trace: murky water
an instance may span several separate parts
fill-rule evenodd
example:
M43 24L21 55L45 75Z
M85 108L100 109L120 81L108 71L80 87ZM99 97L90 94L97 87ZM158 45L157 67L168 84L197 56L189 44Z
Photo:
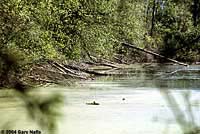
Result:
M122 76L106 77L101 77L91 81L81 81L78 85L73 87L47 88L32 92L40 92L44 96L49 94L60 93L64 96L64 102L61 109L58 109L62 114L58 121L58 130L57 134L136 134L180 134L184 131L196 129L200 124L200 66L191 66L187 68L180 66L157 66L151 65L149 66L142 66L131 68L124 70ZM5 97L0 97L0 117L1 121L0 126L19 130L36 129L43 131L34 121L30 120L27 111L19 97L9 97L10 91L1 91ZM101 105L86 105L86 103L95 101Z

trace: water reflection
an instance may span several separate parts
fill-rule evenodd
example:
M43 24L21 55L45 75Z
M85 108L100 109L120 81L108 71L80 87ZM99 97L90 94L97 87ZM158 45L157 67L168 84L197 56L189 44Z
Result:
M176 121L179 125L182 130L183 134L196 134L200 133L199 128L200 128L199 123L200 119L199 121L197 117L199 110L196 110L197 105L195 106L194 107L195 102L191 99L196 95L198 95L200 75L200 68L197 66L193 66L191 67L181 67L175 68L175 71L173 70L170 72L157 78L158 80L162 80L164 79L166 83L164 84L158 83L160 82L155 82L155 84L159 89L161 94L166 101L173 114ZM174 95L174 90L172 89L176 89L180 90L177 95ZM198 99L194 101L198 102L200 100ZM196 88L197 92L193 92Z
M158 87L159 90L165 101L172 112L177 123L181 129L184 134L196 134L200 133L200 128L199 124L200 120L197 117L199 110L195 110L197 106L194 106L194 101L193 99L192 101L193 96L198 95L198 91L194 93L195 88L197 91L199 90L200 70L199 66L184 67L178 66L173 66L176 68L174 68L167 66L163 66L165 67L158 66L160 67L159 71L162 70L160 74L156 76L154 83L156 87ZM174 89L179 90L181 90L177 92L179 96L175 95L174 95ZM195 101L199 101L199 99L195 100ZM166 73L166 69L167 67L167 71ZM157 72L153 73L156 74Z
M162 90L161 93L168 104L175 118L177 123L178 123L182 130L184 134L198 134L199 130L199 127L195 120L195 115L192 109L192 105L190 101L190 97L189 97L191 93L190 92L180 93L185 104L186 105L182 106L184 104L178 104L176 99L178 99L172 95L171 91L167 90ZM185 107L185 109L182 108Z
M196 134L200 133L199 119L195 116L198 114L199 110L195 110L192 99L192 97L196 94L192 91L195 89L199 90L200 74L200 69L198 66L186 67L177 67L172 70L169 70L172 72L167 72L166 74L162 73L160 73L154 82L155 86L158 87L159 90L164 99L167 103L173 114L176 121L179 125L181 129L184 134ZM178 90L176 89L183 90L178 92L179 96L175 95L174 94L174 89ZM183 99L182 100L182 101L179 100ZM198 101L200 100L195 100Z

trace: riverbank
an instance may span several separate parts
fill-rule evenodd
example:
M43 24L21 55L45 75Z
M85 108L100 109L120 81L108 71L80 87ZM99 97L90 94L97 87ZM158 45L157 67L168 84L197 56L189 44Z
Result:
M22 81L26 81L27 83L32 84L41 85L49 83L58 84L70 85L73 81L82 80L87 80L91 79L91 80L98 76L118 75L120 75L118 70L126 68L129 65L125 64L111 63L106 62L102 63L86 62L76 62L72 61L67 63L68 62L66 62L47 61L49 62L44 62L36 64L30 67L30 68L22 78Z
M45 129L37 127L35 121L48 121L46 126L53 115L45 116L50 113L45 111L54 108L63 115L59 119L53 122L58 125L58 130L54 134L69 133L78 134L95 132L98 134L107 134L107 127L111 128L112 133L120 134L122 132L129 134L137 133L148 134L150 133L163 134L168 127L168 133L182 134L182 124L177 123L176 113L181 113L177 110L174 117L172 110L176 107L169 103L169 97L174 97L175 101L181 109L182 117L183 118L190 123L190 115L189 110L185 102L189 99L193 112L192 111L194 117L198 117L199 101L199 97L200 77L199 72L179 72L173 75L168 75L170 73L185 67L178 65L169 65L144 63L146 64L135 64L127 65L125 69L119 70L124 73L124 76L112 76L98 77L94 80L86 80L77 82L77 86L66 87L56 86L43 87L36 89L30 91L26 97L29 103L25 100L21 99L16 99L16 94L15 92L10 95L5 91L1 91L1 95L8 95L1 98L1 124L7 123L8 119L17 125L13 126L16 129L36 129L45 133ZM63 100L60 108L48 103L53 101L47 101L43 102L43 99L49 98L49 96L58 94L60 93L63 97L58 98ZM34 115L35 119L34 122L25 116L28 110ZM86 105L86 103L95 101L101 105ZM199 70L200 66L190 66L189 69ZM138 127L137 129L133 129L133 125ZM40 107L43 111L38 112ZM199 123L198 118L194 119ZM30 106L30 100L33 100L31 104ZM80 126L78 130L76 126ZM43 116L40 115L44 112ZM112 127L114 126L120 126L118 127ZM184 126L185 129L188 126Z
M132 52L127 55L119 54L112 58L107 58L103 57L99 58L90 55L90 58L82 59L78 60L54 59L50 60L50 59L35 61L30 63L26 61L14 58L14 54L11 54L4 59L5 65L3 70L0 84L2 88L6 88L17 89L24 91L31 85L37 85L54 84L71 85L74 81L81 80L92 80L99 76L118 75L123 75L122 71L129 67L133 67L137 64L141 64L145 66L148 66L152 64L166 64L168 59L164 57L162 61L160 57L160 59L153 56L149 54L143 53L132 53ZM184 66L188 66L188 64L178 61L169 59L175 63L168 63L171 64L179 64ZM194 63L198 64L199 62ZM136 54L141 54L139 55Z
M71 85L75 81L89 80L93 80L98 77L103 76L112 76L118 75L116 76L124 75L123 71L130 68L134 69L135 68L137 70L142 67L142 68L146 68L154 66L175 65L177 64L173 63L153 63L155 62L147 63L139 63L129 64L127 63L125 64L113 62L103 62L99 63L89 62L77 62L73 61L69 62L65 62L47 61L49 62L44 62L36 64L35 64L31 67L30 68L22 78L21 80L24 81L29 84L38 85L52 84ZM200 65L197 63L193 63L193 65Z

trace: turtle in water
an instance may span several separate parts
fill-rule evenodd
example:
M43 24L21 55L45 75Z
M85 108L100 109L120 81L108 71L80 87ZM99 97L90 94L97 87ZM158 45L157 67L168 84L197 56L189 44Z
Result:
M88 105L100 105L100 104L94 101L91 103L85 103Z

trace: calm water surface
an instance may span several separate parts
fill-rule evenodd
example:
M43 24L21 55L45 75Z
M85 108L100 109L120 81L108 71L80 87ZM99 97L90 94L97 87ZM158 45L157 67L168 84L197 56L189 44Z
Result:
M48 88L42 89L40 93L48 95L48 94L61 93L64 97L64 103L61 110L62 116L58 122L58 134L182 134L184 127L189 129L195 126L200 126L200 66L191 66L187 68L180 66L157 66L152 65L148 66L142 66L138 68L131 68L119 72L125 75L110 77L101 77L91 81L83 81L73 87ZM19 97L8 97L4 96L0 98L0 117L1 121L0 125L8 128L21 129L40 129L34 121L28 120L29 117ZM95 101L101 104L99 105L86 105L86 103ZM3 93L6 91L0 91L4 94L9 94L9 92Z

